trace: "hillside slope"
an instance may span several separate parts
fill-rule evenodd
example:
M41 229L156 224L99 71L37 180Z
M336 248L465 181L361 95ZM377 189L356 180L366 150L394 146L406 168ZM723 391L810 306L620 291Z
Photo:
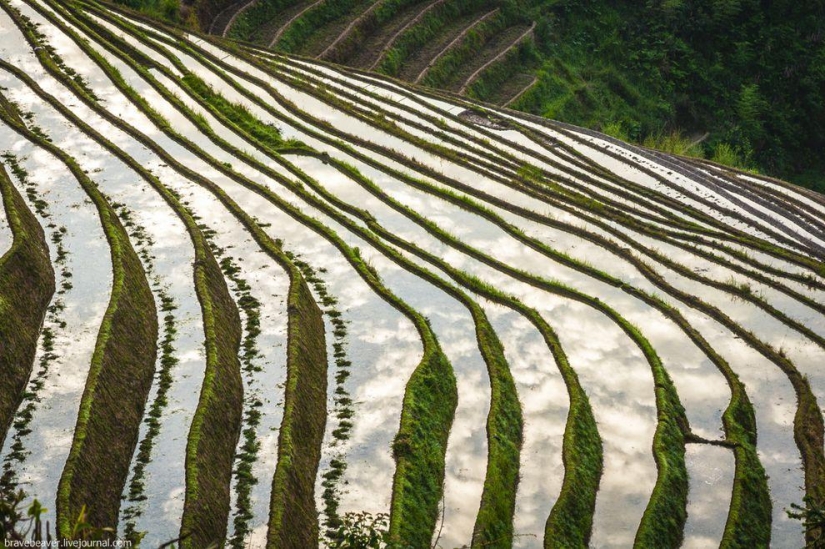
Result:
M65 530L85 503L100 517L117 517L116 532L151 548L182 536L182 547L333 547L358 525L374 524L392 547L796 547L805 545L803 525L786 514L793 504L825 502L822 404L825 394L825 199L817 193L774 179L628 144L594 131L399 82L387 77L172 28L115 7L88 0L0 0L0 156L11 181L39 220L50 243L57 287L40 334L34 369L2 447L4 497L21 488L49 508L43 518ZM91 428L98 443L83 447L83 463L128 463L128 475L77 475L74 455ZM158 323L155 345L109 311L115 302L135 325ZM494 13L482 23L499 24L513 40L532 30L529 22L514 30ZM130 387L151 360L155 374L149 392ZM0 254L13 246L7 214L0 216ZM137 416L108 413L124 392ZM122 497L84 502L85 496L122 487ZM100 348L111 358L99 376Z
M676 141L678 148L739 167L757 168L767 173L787 176L823 193L825 167L819 153L825 146L820 129L825 121L825 60L825 2L759 2L755 0L685 0L662 2L623 2L550 0L464 0L432 1L400 0L299 2L292 0L258 0L234 5L239 11L227 35L284 52L298 53L441 88L459 90L472 97L599 130L673 151L673 134L684 134ZM450 79L463 69L474 78L455 84ZM527 36L517 31L535 25Z

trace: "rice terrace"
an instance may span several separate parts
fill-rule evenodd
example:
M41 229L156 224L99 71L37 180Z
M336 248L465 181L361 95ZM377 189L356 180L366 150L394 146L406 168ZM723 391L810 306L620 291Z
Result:
M780 548L825 547L825 195L755 171L661 150L527 112L544 74L527 61L545 23L515 13L512 2L457 0L285 0L157 2L111 4L95 0L0 0L0 529L5 548L46 540L127 540L132 547L229 548Z

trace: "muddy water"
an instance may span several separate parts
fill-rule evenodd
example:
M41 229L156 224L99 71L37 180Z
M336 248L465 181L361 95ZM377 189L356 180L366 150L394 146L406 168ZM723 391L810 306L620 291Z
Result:
M704 444L689 444L686 448L686 463L690 480L690 489L688 497L687 518L683 548L698 549L718 547L721 541L727 516L724 510L729 508L733 484L734 459L732 449Z

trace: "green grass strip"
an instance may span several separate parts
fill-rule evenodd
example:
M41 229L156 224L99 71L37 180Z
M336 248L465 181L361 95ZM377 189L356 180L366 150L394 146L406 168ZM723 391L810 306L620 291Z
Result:
M13 184L4 166L0 163L0 191L8 221L13 237L12 247L0 258L0 340L2 347L0 354L0 394L5 395L0 401L0 448L3 443L16 411L23 399L25 388L32 371L40 331L50 302L55 290L55 277L44 232L37 219ZM5 99L0 93L0 111L8 112Z
M225 539L230 506L230 483L236 445L240 435L243 397L243 391L238 354L241 337L241 323L236 304L232 299L219 266L200 232L194 239L196 252L195 283L204 322L206 349L206 369L199 400L188 435L186 451L186 487L181 529L181 548L200 549Z
M288 311L287 378L283 421L279 432L278 461L273 479L268 537L268 547L290 549L317 547L319 540L319 527L314 495L315 479L321 455L321 447L326 421L327 362L323 313L316 303L305 280L297 268L293 266L288 301Z

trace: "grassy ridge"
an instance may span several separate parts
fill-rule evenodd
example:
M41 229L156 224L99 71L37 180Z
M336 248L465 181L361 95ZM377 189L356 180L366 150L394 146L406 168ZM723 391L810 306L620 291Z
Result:
M504 355L504 349L495 331L479 306L474 303L471 309L475 322L477 338L482 355L488 366L491 388L491 405L487 421L488 455L484 486L479 509L473 531L472 547L511 547L513 539L513 520L519 476L520 451L523 440L523 419L516 386Z
M239 313L232 299L218 264L205 242L200 242L196 247L195 281L203 315L206 340L206 369L199 400L187 440L186 457L186 489L181 528L182 548L200 549L225 539L230 503L230 483L236 445L240 435L243 400L243 392L238 355L242 331Z
M14 239L11 247L0 259L0 341L4 342L0 356L0 394L6 395L0 401L0 447L2 445L15 413L23 398L23 393L32 370L40 330L48 307L55 290L55 277L43 229L10 179L4 166L0 163L0 191L8 221ZM6 101L0 94L0 110L5 110Z
M735 469L730 508L722 541L720 547L724 549L760 547L769 547L771 535L772 505L767 484L767 476L758 456L756 444L756 423L754 411L741 383L737 380L732 383L733 397L729 406L723 415L723 422L728 440L734 442Z
M603 468L603 450L595 419L586 394L579 384L578 378L562 349L555 334L543 334L554 356L567 385L570 401L570 410L565 428L562 454L565 474L559 496L545 524L544 549L565 549L569 547L587 547L590 539L597 491ZM549 330L549 324L543 331Z
M321 451L319 441L323 439L326 421L327 362L323 316L304 279L295 268L288 298L288 337L287 360L288 368L283 422L279 432L278 461L273 481L268 538L268 547L301 549L318 546L319 528L314 494L315 482Z
M445 470L445 454L454 412L457 402L457 391L451 365L436 343L433 335L427 334L431 341L425 343L425 355L408 382L404 398L400 427L392 445L393 456L396 462L393 486L390 519L390 538L393 543L417 547L429 547L436 524Z
M81 403L71 449L58 486L57 505L57 534L67 538L71 536L73 520L85 511L90 523L96 525L116 525L122 490L125 484L147 396L153 379L158 329L157 315L152 294L141 263L113 209L75 160L43 137L33 132L3 111L0 117L19 134L55 156L69 169L96 207L111 251L113 278L111 298L99 330Z

